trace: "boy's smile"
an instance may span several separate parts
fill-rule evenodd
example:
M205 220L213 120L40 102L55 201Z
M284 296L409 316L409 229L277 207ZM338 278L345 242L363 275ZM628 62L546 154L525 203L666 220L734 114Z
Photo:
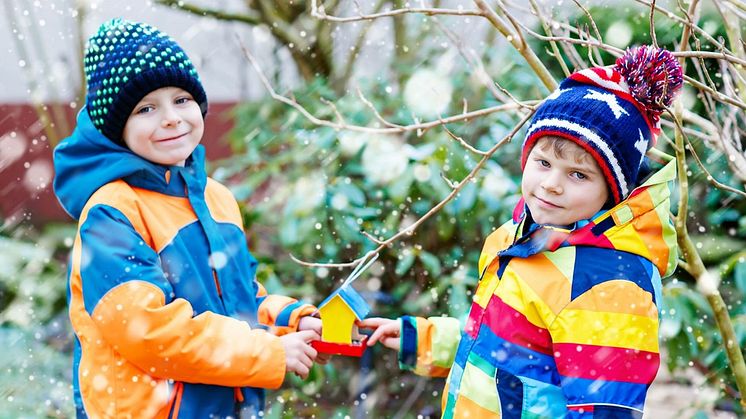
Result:
M128 119L123 132L123 139L126 145L136 154L152 162L164 165L184 165L186 160L194 150L201 140L204 129L204 121L199 106L188 92L180 88L174 87L165 87L152 91L147 95L136 105Z
M522 195L535 222L542 224L548 224L566 226L581 220L590 218L600 210L608 199L608 191L605 179L597 163L585 150L571 141L555 137L545 137L538 140L528 157L522 178ZM556 142L561 142L561 150L557 150Z

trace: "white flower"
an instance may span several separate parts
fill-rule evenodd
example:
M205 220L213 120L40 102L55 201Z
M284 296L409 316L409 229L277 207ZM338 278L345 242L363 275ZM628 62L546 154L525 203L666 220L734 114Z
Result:
M483 200L497 199L502 197L511 192L515 191L516 187L514 183L499 165L494 164L487 167L480 194Z
M349 200L345 194L341 193L337 193L332 196L331 202L331 206L336 210L342 210L346 209L349 205Z
M431 177L431 171L429 165L425 164L417 164L414 168L413 174L415 179L419 182L427 182Z
M338 140L340 145L341 154L348 157L355 155L360 149L368 140L367 134L359 132L351 131L345 131L338 136Z
M293 199L295 199L295 204L294 208L296 215L304 215L309 213L323 202L325 197L325 183L323 178L323 174L319 172L315 172L305 177L298 179L293 188Z
M368 141L362 156L362 160L363 170L367 178L374 183L381 185L387 184L396 179L404 173L407 167L408 162L408 158L401 140L395 137L371 137Z
M629 44L632 38L632 31L629 25L622 20L619 20L610 25L606 32L604 39L610 44L619 48L626 48Z
M717 294L721 281L721 277L717 270L711 269L704 271L698 279L697 277L697 288L700 292L706 296L715 295Z
M404 94L404 100L409 109L415 114L421 117L435 118L443 114L451 101L453 91L453 87L450 81L447 77L432 70L424 68L415 72L405 85Z

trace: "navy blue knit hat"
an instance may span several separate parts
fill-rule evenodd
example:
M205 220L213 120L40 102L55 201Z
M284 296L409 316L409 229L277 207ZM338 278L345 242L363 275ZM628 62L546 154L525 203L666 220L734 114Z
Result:
M524 168L531 149L542 136L554 136L571 140L587 151L598 163L606 179L614 205L626 198L633 188L644 156L660 132L660 115L673 101L683 82L682 70L676 58L667 50L646 46L627 51L613 66L591 68L574 73L562 82L557 90L547 97L532 118L522 150L522 164Z
M163 87L179 87L190 93L199 105L204 116L207 112L208 104L206 95L194 66L180 46L169 36L147 24L128 21L116 18L102 24L97 33L90 38L86 47L84 62L87 86L86 108L95 127L110 140L121 143L124 127L133 109L142 98L151 92Z

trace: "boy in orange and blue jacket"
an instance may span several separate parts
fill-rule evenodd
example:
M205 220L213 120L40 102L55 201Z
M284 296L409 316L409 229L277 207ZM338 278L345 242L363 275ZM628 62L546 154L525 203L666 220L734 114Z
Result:
M73 374L74 396L78 417L254 417L263 414L265 388L279 388L287 371L305 377L318 354L307 342L318 337L321 321L309 316L316 308L285 296L269 295L255 279L257 262L248 249L237 202L228 189L206 176L202 138L208 101L194 66L175 40L147 24L115 19L104 23L88 42L84 60L87 85L86 105L78 115L76 130L55 149L55 191L65 210L79 222L69 269L69 314L76 337Z
M676 175L673 161L645 180L638 176L645 153L659 132L659 117L665 106L669 106L682 83L682 71L675 58L667 51L648 47L628 51L614 66L582 70L569 76L538 108L529 125L522 149L522 198L509 221L487 237L479 261L480 280L464 328L457 319L444 317L418 318L405 316L397 320L376 318L363 321L362 327L377 329L369 340L399 351L400 366L421 375L448 376L442 399L443 418L641 418L647 390L660 365L658 337L661 278L671 274L677 263L676 238L669 216L669 184Z

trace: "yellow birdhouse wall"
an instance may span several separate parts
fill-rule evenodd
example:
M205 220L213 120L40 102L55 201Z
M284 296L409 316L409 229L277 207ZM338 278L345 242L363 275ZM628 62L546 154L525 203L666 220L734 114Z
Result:
M352 344L352 328L355 318L353 311L344 302L341 297L335 296L331 301L319 309L322 323L322 341L334 343Z

